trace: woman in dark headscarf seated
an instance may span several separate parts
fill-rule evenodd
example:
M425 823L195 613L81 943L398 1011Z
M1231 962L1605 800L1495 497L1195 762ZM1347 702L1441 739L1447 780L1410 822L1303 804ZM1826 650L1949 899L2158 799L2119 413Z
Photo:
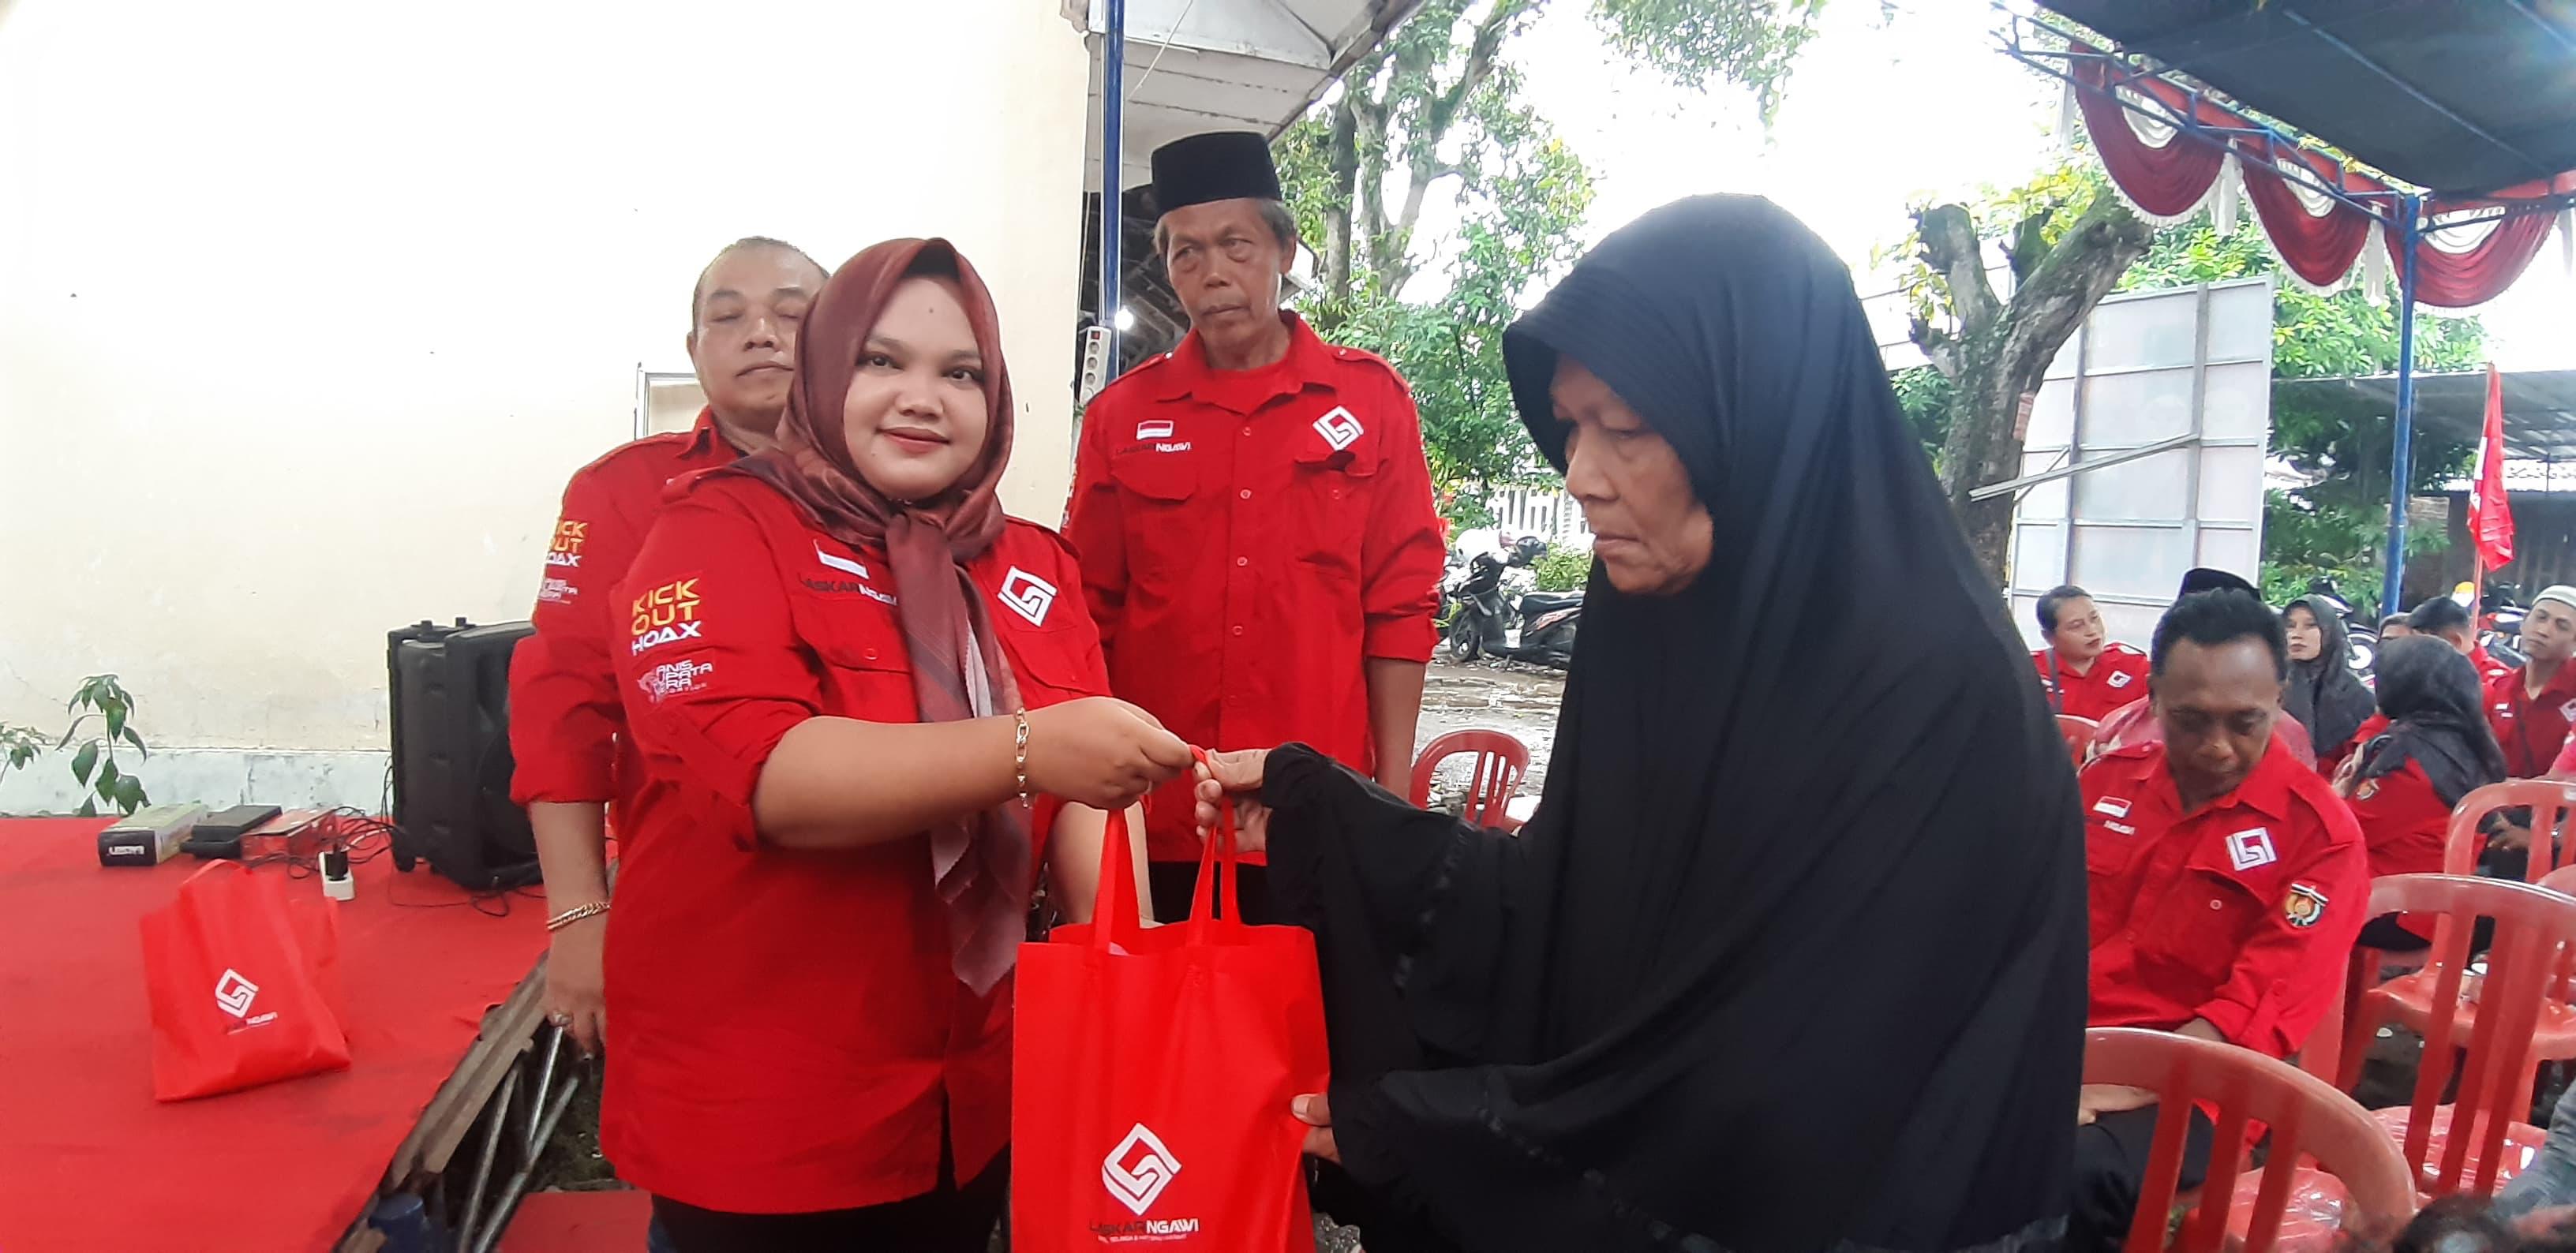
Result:
M1517 838L1414 809L1301 745L1223 755L1199 786L1203 825L1228 789L1240 795L1248 842L1266 842L1279 903L1318 934L1335 1075L1331 1093L1297 1103L1317 1155L1339 1160L1358 1193L1317 1197L1380 1252L1599 1253L1628 1250L2012 1250L2052 1246L2063 1231L2085 1010L2085 914L2077 792L2061 743L1990 575L1976 563L1894 398L1846 269L1813 234L1764 199L1708 196L1662 208L1604 240L1504 341L1516 403L1597 536L1587 610L1540 806Z
M2348 660L2348 633L2338 610L2321 596L2293 600L2283 611L2290 655L2290 675L2282 696L2282 708L2308 732L2322 770L2332 772L2351 749L2354 736L2373 711L2372 691L2353 673Z
M2377 658L2377 705L2391 725L2356 751L2337 787L2347 798L2365 836L2372 876L2441 872L2451 811L2468 792L2506 778L2506 763L2485 716L2475 666L2444 639L2419 637L2387 641ZM2381 950L2412 951L2429 946L2429 937L2401 924L2401 914L2371 920L2360 933L2360 944Z

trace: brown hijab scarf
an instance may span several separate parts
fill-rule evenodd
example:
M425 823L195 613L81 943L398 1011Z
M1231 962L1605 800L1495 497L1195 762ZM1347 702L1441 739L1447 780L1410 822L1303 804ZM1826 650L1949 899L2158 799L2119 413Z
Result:
M797 343L795 378L773 449L736 464L791 498L821 530L846 544L884 550L898 593L897 612L909 656L919 719L925 723L1020 712L1020 696L967 565L990 549L1006 525L997 490L1013 444L1013 410L993 299L973 267L946 240L899 239L876 244L848 260L830 277L808 314ZM953 276L987 370L988 427L982 449L961 478L935 499L908 502L891 499L864 480L851 457L844 429L844 401L867 338L895 290L909 277ZM1027 806L1015 802L949 823L930 831L935 889L946 911L954 973L980 996L1011 969L1025 926L1032 855Z

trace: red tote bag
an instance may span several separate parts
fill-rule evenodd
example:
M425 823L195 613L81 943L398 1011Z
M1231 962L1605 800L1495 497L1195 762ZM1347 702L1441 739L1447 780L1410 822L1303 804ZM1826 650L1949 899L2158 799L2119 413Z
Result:
M1222 833L1203 853L1193 919L1148 930L1139 924L1124 814L1108 818L1095 923L1058 927L1046 942L1024 944L1018 960L1014 1052L1011 1240L1014 1253L1067 1253L1138 1249L1161 1253L1312 1253L1315 1242L1300 1150L1307 1129L1289 1111L1293 1097L1326 1090L1329 1066L1314 938L1302 928L1237 922L1231 806ZM1209 892L1221 879L1223 918L1209 918Z
M174 1101L240 1090L284 1079L347 1068L350 1058L338 1007L337 916L325 900L290 909L277 882L230 862L214 862L181 883L174 903L141 918L145 973L153 1027L153 1075L156 1100Z

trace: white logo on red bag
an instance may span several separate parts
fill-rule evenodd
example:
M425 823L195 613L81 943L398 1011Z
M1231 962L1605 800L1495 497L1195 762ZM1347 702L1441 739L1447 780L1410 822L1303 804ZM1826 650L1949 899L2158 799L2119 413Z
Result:
M1008 570L997 596L1001 602L1033 625L1042 625L1059 591L1055 586L1016 567Z
M258 986L228 967L219 978L215 991L215 998L219 1006L228 1014L236 1018L246 1018L259 991Z
M1333 451L1343 451L1359 439L1364 429L1359 419L1346 407L1337 407L1312 423L1313 427Z
M1103 1161L1102 1176L1105 1187L1113 1197L1141 1218L1166 1189L1182 1166L1152 1131L1139 1122Z

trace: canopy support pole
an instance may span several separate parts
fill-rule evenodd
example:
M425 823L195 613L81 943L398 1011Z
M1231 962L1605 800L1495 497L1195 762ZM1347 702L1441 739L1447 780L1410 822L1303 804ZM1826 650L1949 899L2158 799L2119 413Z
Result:
M2399 363L2397 369L2397 396L2390 463L2391 497L2381 615L2401 612L2406 543L2407 513L2411 483L2411 451L2414 399L2414 373L2418 252L2421 245L2421 197L2409 194L2400 199Z
M1123 236L1121 184L1125 50L1126 0L1106 0L1105 31L1102 46L1103 69L1102 78L1102 191L1100 225L1099 325L1107 331L1112 374L1118 359L1118 313L1121 303L1121 245Z

